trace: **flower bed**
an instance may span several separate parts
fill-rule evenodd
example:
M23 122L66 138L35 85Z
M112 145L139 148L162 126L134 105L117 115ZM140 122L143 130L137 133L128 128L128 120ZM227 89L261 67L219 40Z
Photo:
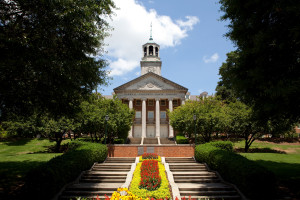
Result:
M154 153L146 153L142 154L142 159L158 159L158 155Z
M151 198L158 199L167 199L171 198L171 195L169 189L169 184L165 171L164 165L156 160L153 160L157 162L158 166L158 173L161 179L161 181L160 186L156 187L156 189L154 190L150 190L140 187L141 179L141 171L142 163L138 163L134 172L129 191L136 196L143 199L149 198L150 200Z
M139 188L143 188L148 190L151 191L155 190L160 187L161 181L161 177L159 176L159 172L158 161L156 160L145 160L142 162L141 169L141 179L140 183Z

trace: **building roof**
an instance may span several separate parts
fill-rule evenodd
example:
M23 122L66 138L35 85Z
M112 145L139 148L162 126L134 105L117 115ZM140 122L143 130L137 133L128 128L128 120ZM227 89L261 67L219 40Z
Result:
M116 93L125 89L132 85L136 84L144 79L148 78L149 77L153 77L153 78L161 81L165 83L166 84L171 85L178 90L182 90L187 92L188 90L188 89L178 84L163 77L152 72L149 72L145 74L130 81L118 87L114 88L115 93Z

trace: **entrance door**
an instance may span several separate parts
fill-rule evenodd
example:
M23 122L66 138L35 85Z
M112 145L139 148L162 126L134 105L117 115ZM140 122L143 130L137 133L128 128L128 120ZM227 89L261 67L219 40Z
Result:
M147 125L147 130L146 137L149 138L154 138L155 136L155 126L151 125Z
M137 138L141 138L142 134L142 126L140 125L134 125L134 132L133 137Z
M163 138L168 138L168 125L165 125L161 124L160 129L160 137Z

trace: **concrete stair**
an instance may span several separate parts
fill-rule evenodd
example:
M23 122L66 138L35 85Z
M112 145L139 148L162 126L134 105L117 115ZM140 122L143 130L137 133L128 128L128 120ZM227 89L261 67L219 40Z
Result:
M135 158L109 158L103 163L97 163L93 166L91 170L85 171L81 176L78 183L73 184L67 187L59 197L60 200L65 200L76 199L76 197L92 198L96 198L97 194L101 199L105 199L105 195L111 197L112 193L117 190L117 188L122 186L126 180L127 174L130 170L131 164L135 162Z
M158 139L156 138L144 138L143 144L158 144Z
M197 163L193 158L166 158L166 162L169 164L170 169L173 174L174 180L178 187L182 199L184 196L187 200L190 196L193 199L213 199L217 200L220 199L224 200L235 199L242 199L238 192L231 186L222 182L222 181L215 172L208 171L207 166L201 163Z

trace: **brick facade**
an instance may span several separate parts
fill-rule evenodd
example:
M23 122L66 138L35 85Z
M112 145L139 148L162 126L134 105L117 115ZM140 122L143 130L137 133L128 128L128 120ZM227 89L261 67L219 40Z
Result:
M154 153L155 153L162 157L193 157L194 155L194 146L192 145L142 145L144 146L138 145L109 145L108 148L108 157L135 157L139 156L138 153L138 148L143 148L143 153L149 152L149 149L153 149L154 147Z

